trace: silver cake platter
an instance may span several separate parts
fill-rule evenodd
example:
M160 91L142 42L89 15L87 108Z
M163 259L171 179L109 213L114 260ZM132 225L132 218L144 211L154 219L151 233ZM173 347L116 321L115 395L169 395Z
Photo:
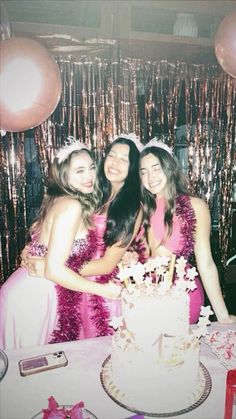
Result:
M173 412L149 412L142 410L142 406L137 406L135 407L126 405L120 396L119 399L119 390L116 386L114 382L112 382L111 359L111 354L103 362L101 371L100 376L101 383L105 391L110 398L116 403L122 407L134 413L152 417L170 417L179 415L184 414L193 410L203 403L209 395L212 387L212 383L210 375L206 368L201 362L199 363L200 373L203 379L204 385L199 397L195 402L190 405ZM109 380L109 387L107 384L107 377Z
M1 348L0 350L0 382L3 379L7 371L8 367L8 359L6 354Z

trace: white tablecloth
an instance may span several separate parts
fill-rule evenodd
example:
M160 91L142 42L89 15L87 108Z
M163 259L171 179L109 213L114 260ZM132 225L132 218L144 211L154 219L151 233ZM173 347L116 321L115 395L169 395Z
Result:
M27 349L13 350L6 351L9 361L9 368L0 385L0 419L29 419L44 407L47 407L47 398L52 395L61 404L74 404L82 399L85 403L85 407L94 413L98 419L125 419L135 414L121 407L108 396L101 385L100 378L101 365L110 352L111 342L111 337L105 337L44 346ZM201 347L201 361L209 371L212 381L212 389L208 397L203 404L191 411L174 417L181 419L191 418L196 419L222 419L224 415L225 389L225 384L227 371L220 363L209 347L202 342ZM57 350L64 350L68 359L68 366L40 373L26 377L19 375L18 360L37 355L44 354ZM236 325L224 326L213 322L208 331L219 330L236 329ZM236 418L236 405L234 407L234 418Z

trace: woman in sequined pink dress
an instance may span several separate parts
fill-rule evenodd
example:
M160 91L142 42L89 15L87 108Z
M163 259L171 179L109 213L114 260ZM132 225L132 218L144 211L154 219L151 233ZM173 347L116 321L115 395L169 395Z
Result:
M65 295L62 291L64 315L62 320L60 340L72 340L78 338L80 331L80 321L81 313L79 308L83 292L107 298L117 298L120 292L120 287L112 282L100 283L86 279L77 273L84 263L96 256L98 239L97 233L91 224L91 216L97 207L99 201L94 187L96 176L95 165L91 154L82 143L76 142L71 145L63 148L59 151L52 164L49 185L37 220L32 227L30 249L32 255L45 257L45 266L43 278L33 277L29 275L24 267L17 269L2 286L0 292L0 348L18 348L46 344L57 340L58 313L58 301L65 282L69 289ZM63 324L69 320L71 324Z
M236 316L229 315L221 291L217 269L212 257L210 246L210 230L211 226L209 210L205 202L201 199L189 195L187 183L179 167L178 161L166 145L153 139L144 148L140 155L140 172L142 187L142 198L143 204L145 237L150 249L151 257L166 255L171 257L173 253L178 257L183 256L190 263L194 253L200 278L195 279L197 287L194 291L190 291L190 322L194 324L198 320L201 306L204 302L204 295L202 283L218 321L222 323L231 323L236 321Z

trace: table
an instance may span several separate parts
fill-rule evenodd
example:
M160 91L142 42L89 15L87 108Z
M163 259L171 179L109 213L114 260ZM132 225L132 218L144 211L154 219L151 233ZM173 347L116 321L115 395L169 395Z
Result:
M9 368L0 385L0 419L29 419L47 405L47 400L52 394L60 404L74 404L82 399L85 403L85 407L94 413L98 419L125 419L135 414L121 407L106 394L100 382L100 372L103 361L110 354L111 337L104 337L100 338L89 339L18 350L10 350L6 351L9 361ZM186 414L174 416L178 419L222 419L224 414L225 384L227 371L220 363L209 347L202 341L200 359L210 373L212 381L212 389L209 396L204 403ZM64 350L69 361L67 367L60 368L26 377L21 377L19 372L18 361L25 358L58 350ZM215 322L209 327L209 331L217 330L221 331L231 329L236 330L236 325L223 325ZM236 406L234 406L234 418L236 418Z

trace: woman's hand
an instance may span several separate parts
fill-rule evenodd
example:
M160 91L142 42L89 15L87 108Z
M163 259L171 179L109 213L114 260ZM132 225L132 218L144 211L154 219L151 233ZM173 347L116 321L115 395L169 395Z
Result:
M133 250L127 250L123 256L120 263L124 266L129 266L137 264L138 260L139 260L139 256L137 252Z
M44 277L45 265L45 259L44 257L32 256L28 256L28 260L26 268L27 268L28 272L31 276L40 277Z
M121 292L123 288L121 284L114 283L113 281L109 281L107 284L103 284L104 290L104 296L105 298L114 299L119 299Z
M21 253L21 266L25 267L27 270L30 276L43 277L44 277L45 261L46 260L42 257L32 256L29 254L30 246L26 245L23 249Z
M224 324L229 324L236 323L236 315L230 315L225 319L218 319L219 323Z
M22 251L20 256L21 258L21 266L26 267L24 268L28 269L28 255L30 248L30 246L29 245L25 245L25 246Z

